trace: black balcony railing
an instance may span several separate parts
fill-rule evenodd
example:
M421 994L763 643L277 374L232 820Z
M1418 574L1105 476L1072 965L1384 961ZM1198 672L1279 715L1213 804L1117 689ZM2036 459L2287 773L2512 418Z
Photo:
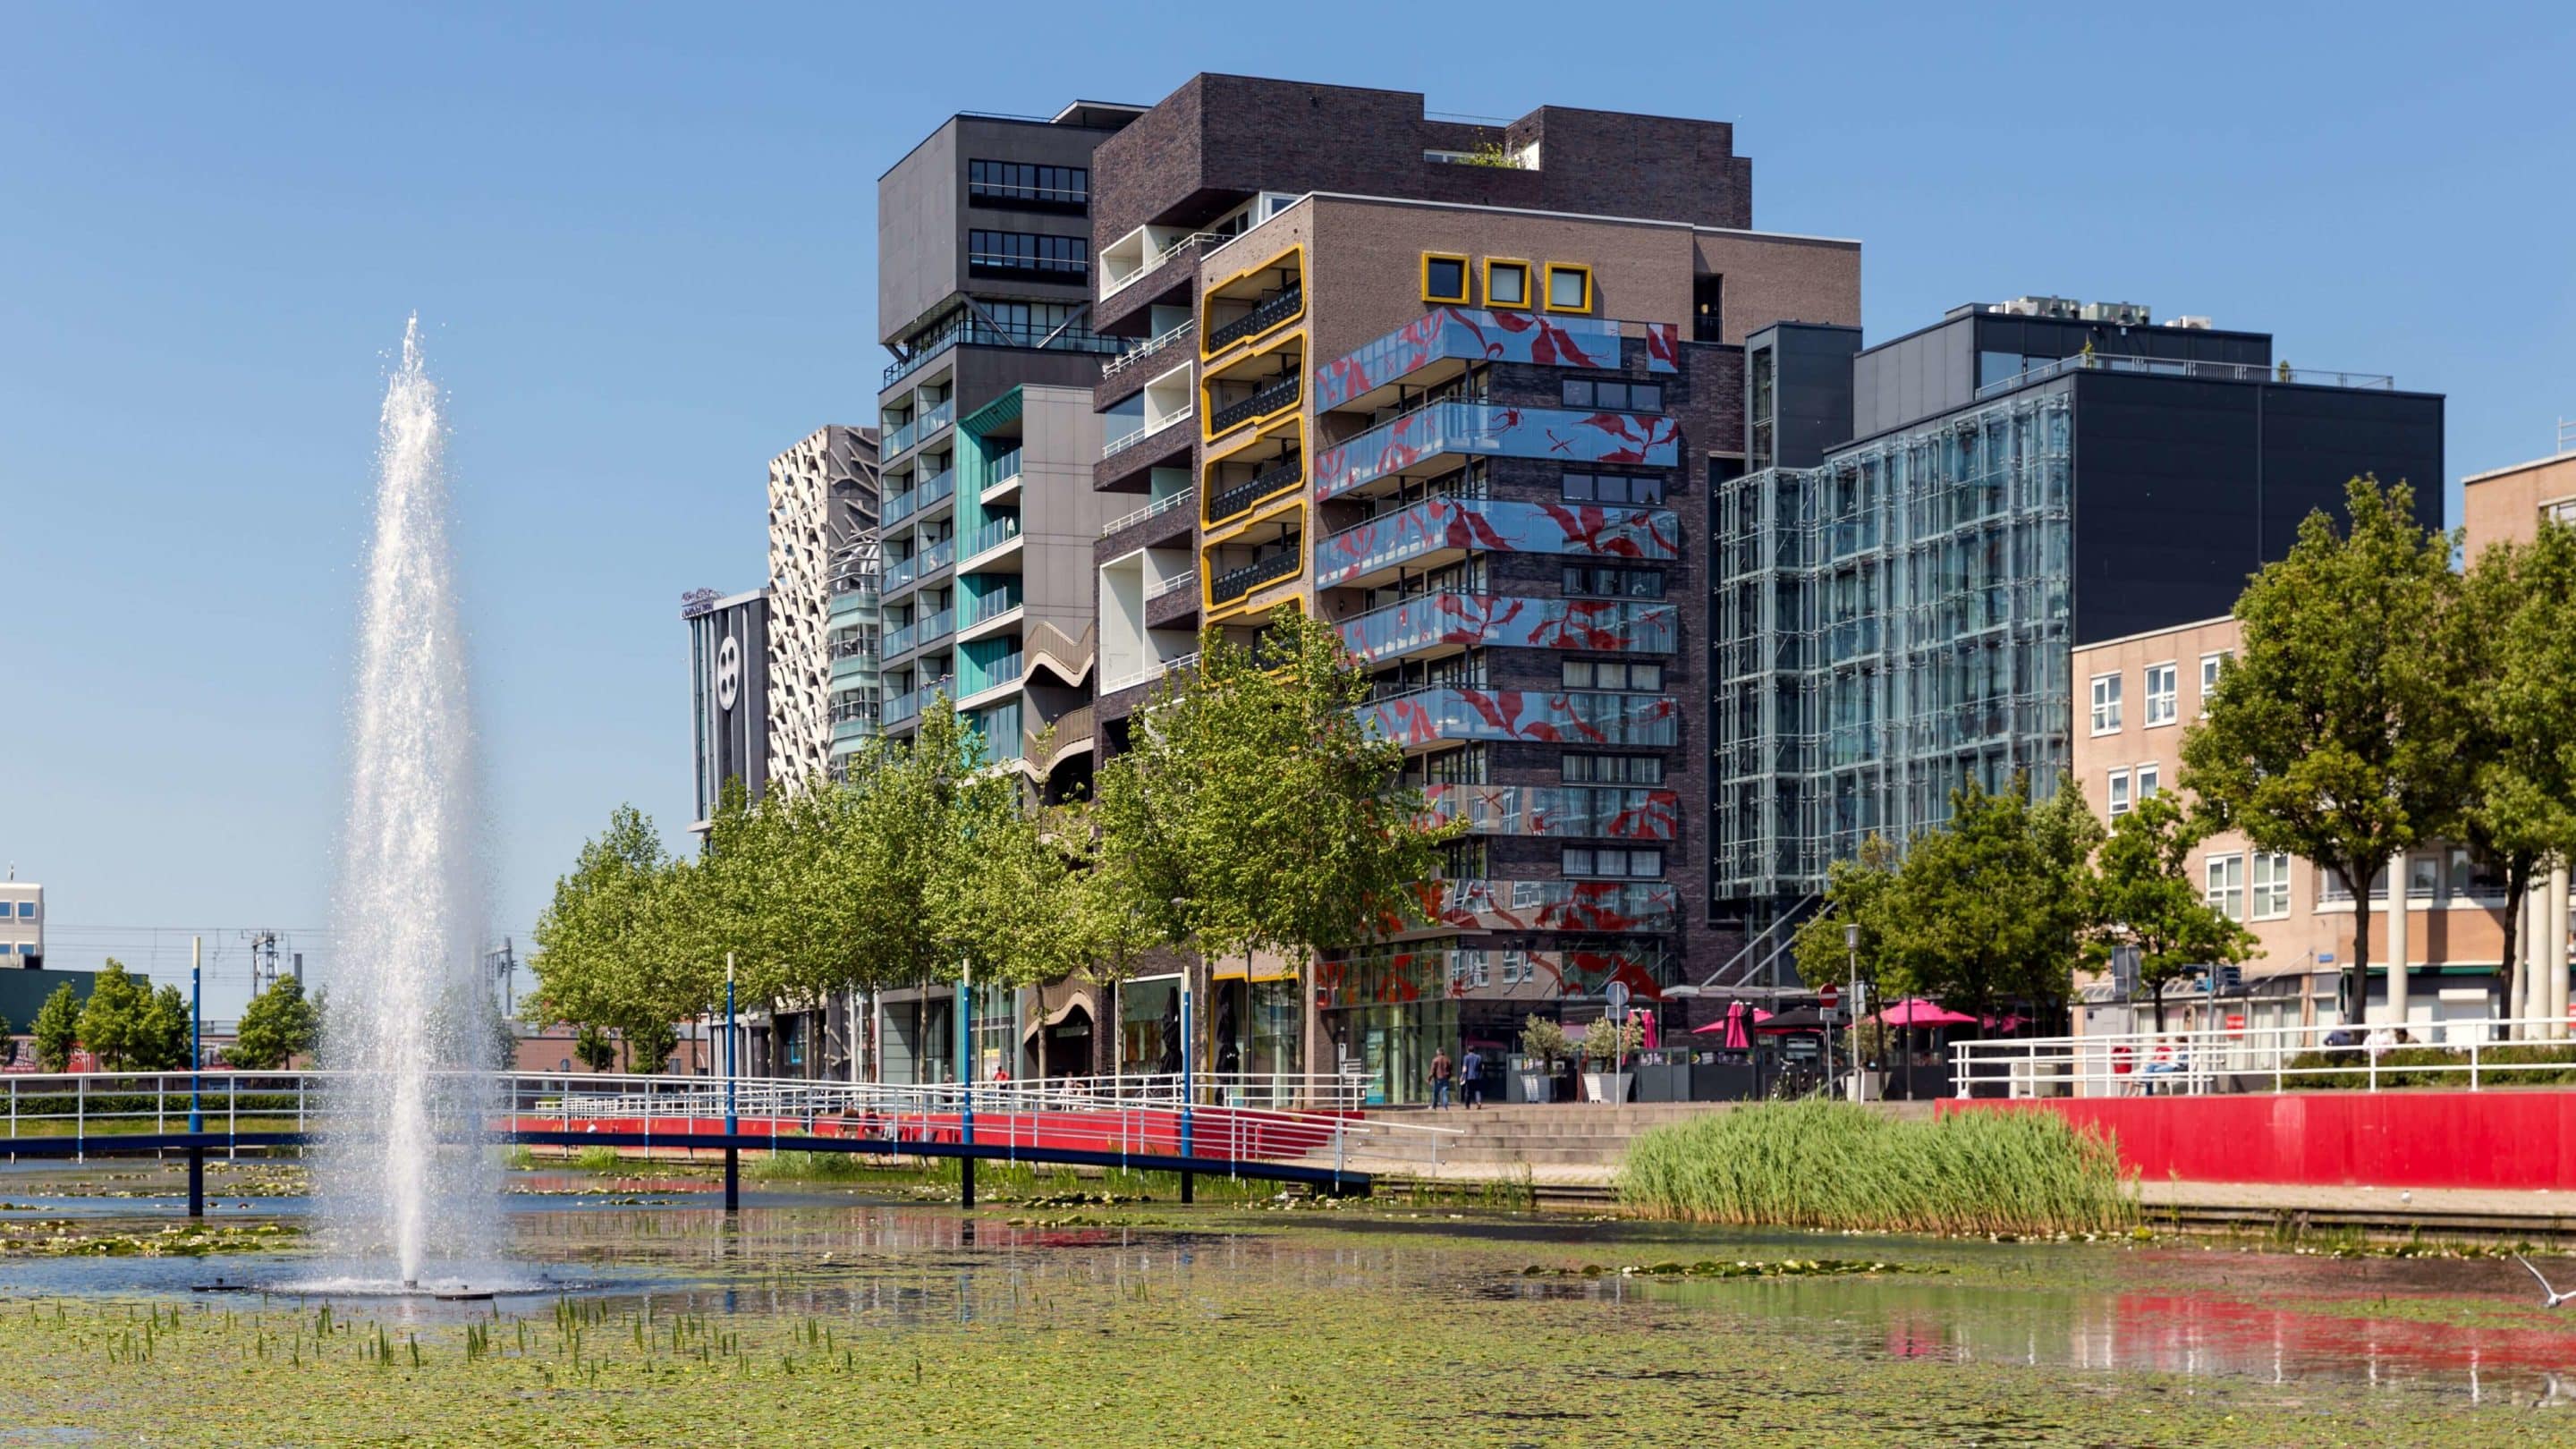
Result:
M1246 421L1278 410L1292 403L1298 398L1302 380L1302 372L1293 372L1237 402L1217 409L1212 416L1212 433L1220 434Z
M1293 540L1290 546L1250 564L1222 572L1213 577L1210 588L1211 601L1222 604L1240 598L1264 584L1294 574L1299 566L1302 544Z
M1244 483L1214 495L1209 502L1206 521L1211 524L1219 523L1245 512L1262 499L1287 487L1302 477L1304 465L1301 455L1291 454L1283 460L1263 470Z
M1207 350L1214 352L1246 337L1256 335L1297 314L1302 307L1302 284L1289 288L1257 305L1243 316L1210 331L1207 338Z

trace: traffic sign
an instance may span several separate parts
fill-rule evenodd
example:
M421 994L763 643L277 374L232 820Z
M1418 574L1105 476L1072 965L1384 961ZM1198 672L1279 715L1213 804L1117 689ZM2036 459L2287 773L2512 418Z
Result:
M1841 1003L1842 991L1839 985L1827 984L1819 991L1819 1006L1822 1011L1829 1012L1837 1010Z
M1630 1001L1630 989L1621 980L1613 979L1605 983L1604 994L1607 1012L1614 1017L1624 1013Z

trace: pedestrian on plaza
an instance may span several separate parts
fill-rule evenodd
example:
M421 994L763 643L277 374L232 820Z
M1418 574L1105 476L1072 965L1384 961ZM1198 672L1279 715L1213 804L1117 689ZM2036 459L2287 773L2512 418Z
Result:
M1481 1078L1485 1066L1480 1049L1471 1044L1467 1048L1460 1063L1461 1097L1465 1106L1472 1110L1481 1107Z
M1453 1064L1444 1047L1435 1050L1435 1054L1429 1066L1433 1110L1445 1110L1451 1105L1450 1101L1453 1073Z

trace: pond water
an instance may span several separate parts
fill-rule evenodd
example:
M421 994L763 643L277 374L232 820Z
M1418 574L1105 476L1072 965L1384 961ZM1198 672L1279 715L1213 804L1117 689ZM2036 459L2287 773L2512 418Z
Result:
M2145 1243L2005 1244L1841 1235L1749 1233L1375 1203L1293 1211L1258 1204L993 1205L969 1215L889 1184L756 1189L729 1221L703 1179L511 1173L502 1227L527 1291L476 1302L357 1300L327 1290L334 1266L299 1247L199 1256L47 1256L26 1246L40 1220L68 1235L158 1235L177 1219L168 1192L176 1179L127 1164L88 1171L1 1169L0 1326L0 1446L23 1424L87 1432L233 1391L234 1378L180 1377L165 1341L255 1382L275 1371L279 1324L300 1333L293 1372L350 1375L376 1393L398 1381L364 1374L350 1321L380 1330L405 1392L431 1404L493 1401L511 1423L551 1393L719 1412L750 1378L769 1442L800 1442L797 1397L831 1376L871 1384L870 1411L939 1389L928 1360L985 1410L905 1442L1003 1442L1044 1404L1078 1398L1101 1443L1257 1442L1274 1425L1285 1442L1571 1443L1717 1424L1833 1435L1874 1425L1880 1443L2576 1443L2576 1315L2544 1312L2528 1274L2508 1257L2333 1258L2189 1239ZM55 1340L117 1354L116 1314L171 1313L151 1358L107 1392L86 1378L77 1408L46 1402L62 1381L10 1360ZM289 1174L215 1176L217 1226L297 1225L306 1206ZM1886 1265L1879 1271L1670 1277L1659 1266L1813 1261ZM452 1342L499 1326L517 1358L451 1353ZM341 1338L308 1324L327 1300ZM2576 1280L2576 1260L2551 1256L2544 1270ZM528 1442L593 1442L531 1429ZM277 1406L252 1394L247 1423Z

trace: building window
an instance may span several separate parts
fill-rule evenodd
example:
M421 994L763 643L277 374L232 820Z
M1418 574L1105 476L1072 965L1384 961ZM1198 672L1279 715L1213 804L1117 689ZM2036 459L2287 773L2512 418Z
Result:
M2230 656L2226 650L2202 655L2200 661L2200 696L2199 713L2204 716L2218 687L2223 666Z
M2160 787L2160 765L2156 763L2145 763L2135 767L2135 799L2141 803L2157 794Z
M1480 785L1488 782L1487 754L1483 742L1473 742L1460 749L1431 756L1426 762L1424 771L1426 784Z
M1665 479L1661 476L1643 476L1569 471L1563 475L1563 496L1570 501L1653 506L1660 506L1665 500Z
M1665 571L1658 568L1624 568L1607 565L1576 564L1565 566L1563 592L1570 596L1643 598L1662 598L1665 592Z
M2257 852L2251 855L2251 907L2254 920L2285 918L2290 912L2289 854L2280 852Z
M1626 692L1657 692L1663 688L1662 664L1654 662L1611 660L1567 659L1562 661L1562 681L1565 688L1572 690L1596 690Z
M2114 821L2127 813L2132 808L2131 787L2132 782L2130 772L2124 769L2110 772L2107 778L2107 816Z
M2116 732L2122 728L2122 676L2115 673L2095 676L2091 679L2091 733L2097 736Z
M1582 312L1590 310L1592 278L1589 266L1549 263L1546 268L1547 310L1559 312Z
M1656 849L1568 847L1562 853L1562 871L1565 876L1627 879L1660 877L1663 872L1662 850Z
M2576 498L2554 500L2542 505L2540 510L2544 521L2568 525L2576 525Z
M1563 384L1562 395L1565 406L1572 408L1660 412L1664 405L1662 384L1638 383L1614 380L1568 379Z
M1080 210L1087 207L1089 175L1087 168L984 160L969 161L968 190L970 201L1027 203L1036 209Z
M33 901L22 901L17 904L17 916L22 919L33 919L37 913L37 904Z
M969 271L1080 283L1089 272L1089 243L1088 238L1047 234L969 230Z
M2206 903L2228 919L2241 922L2245 919L2245 860L2241 853L2209 856L2205 862Z
M1527 262L1488 259L1485 264L1485 296L1488 307L1526 308L1530 305L1529 282L1529 268Z
M1433 303L1465 303L1469 298L1469 260L1463 255L1425 253L1422 258L1422 300Z
M2167 662L2147 666L2145 670L2145 725L2151 727L2174 724L2178 719L2178 663Z
M1723 301L1724 283L1722 275L1705 275L1694 278L1694 340L1703 343L1724 343L1723 318Z
M1664 761L1658 756L1636 755L1568 754L1561 757L1561 779L1567 783L1600 784L1655 785L1662 783Z

